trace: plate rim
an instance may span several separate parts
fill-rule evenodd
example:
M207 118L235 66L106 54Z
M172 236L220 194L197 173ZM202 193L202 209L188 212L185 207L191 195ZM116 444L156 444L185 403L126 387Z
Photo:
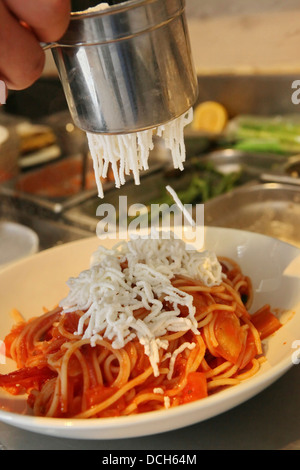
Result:
M0 274L4 268L5 269L9 267L13 264L17 264L21 261L30 258L38 253L40 241L38 234L30 227L24 224L20 223L16 221L6 220L2 220L0 223L0 228L3 226L10 227L16 229L20 234L24 234L29 240L29 237L32 244L28 253L25 253L18 258L2 263L0 261Z

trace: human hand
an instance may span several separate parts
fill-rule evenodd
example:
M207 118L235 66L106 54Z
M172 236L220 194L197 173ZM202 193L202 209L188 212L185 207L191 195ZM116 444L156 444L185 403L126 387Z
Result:
M45 62L45 54L39 42L52 42L56 41L63 35L67 28L69 23L71 6L69 0L0 0L0 80L4 81L9 89L19 90L27 88L31 85L41 76Z

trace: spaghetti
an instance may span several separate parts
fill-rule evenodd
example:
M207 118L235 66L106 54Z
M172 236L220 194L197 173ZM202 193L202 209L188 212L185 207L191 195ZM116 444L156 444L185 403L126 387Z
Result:
M274 333L282 325L267 305L251 316L249 312L253 296L251 280L243 274L238 264L227 258L217 259L222 273L217 282L204 282L205 276L196 276L193 270L193 278L187 275L185 269L194 257L208 269L210 253L184 252L177 265L181 244L168 241L157 241L155 247L162 265L155 267L155 258L148 272L156 273L151 287L142 277L144 293L148 291L147 303L142 297L142 291L128 290L129 281L133 282L133 275L129 273L134 264L143 264L141 257L141 246L148 247L153 241L137 241L124 251L102 253L95 266L100 270L111 255L117 261L113 268L122 279L124 290L132 296L135 291L137 301L131 311L124 295L121 300L124 310L118 316L124 316L129 309L127 331L123 331L122 342L114 329L107 333L110 325L108 303L105 329L100 321L97 330L94 316L85 314L92 308L93 285L89 291L90 302L85 298L85 309L78 309L79 302L72 290L64 303L56 308L26 322L18 322L5 339L7 355L16 362L17 370L9 374L0 376L0 386L12 394L28 393L28 406L36 416L67 418L96 418L124 416L179 406L208 396L226 387L238 384L257 373L263 360L262 338ZM83 288L83 278L68 282L77 291ZM122 291L113 293L116 304ZM159 297L155 282L162 286ZM93 267L84 274L92 272ZM111 279L114 274L111 267Z

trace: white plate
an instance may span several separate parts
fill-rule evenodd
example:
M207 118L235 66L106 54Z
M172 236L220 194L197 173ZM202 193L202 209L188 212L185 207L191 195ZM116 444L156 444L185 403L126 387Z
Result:
M21 157L19 160L19 164L20 168L25 169L33 166L51 162L57 159L61 156L61 150L59 146L54 144L48 147L39 150Z
M14 222L2 221L4 222L0 222L0 268L10 263L33 254L37 252L39 247L39 240L36 233L28 227Z
M263 390L285 373L293 364L294 342L300 340L300 249L263 235L230 229L207 227L205 231L205 247L221 255L229 256L237 260L247 274L251 276L255 293L254 309L267 302L280 309L291 309L295 314L290 313L286 316L284 326L264 344L267 361L257 375L241 384L204 399L172 409L142 414L129 417L83 420L40 418L24 415L26 398L19 399L0 392L0 420L17 427L35 432L58 437L86 439L112 439L142 436L164 432L187 426L211 418L240 404ZM0 329L2 339L9 331L13 322L8 314L12 308L18 308L26 317L41 314L43 305L51 309L69 292L65 281L71 276L76 276L84 269L88 268L90 257L100 243L99 239L93 238L74 242L42 252L5 269L0 274ZM0 367L0 372L4 373L15 368L10 361ZM116 241L110 240L101 243L111 247Z

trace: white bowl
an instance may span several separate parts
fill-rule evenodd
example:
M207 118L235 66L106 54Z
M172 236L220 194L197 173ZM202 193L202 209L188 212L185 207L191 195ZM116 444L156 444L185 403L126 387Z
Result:
M205 248L215 251L219 255L230 256L239 262L244 272L252 277L255 298L253 309L267 302L276 308L290 310L284 318L284 326L263 343L267 360L257 375L239 385L225 390L202 400L171 409L126 417L76 420L33 417L25 414L26 406L26 397L17 398L0 391L0 420L17 427L35 432L58 437L85 439L111 439L135 437L159 433L184 427L211 418L236 406L257 394L275 381L293 366L294 349L295 342L300 340L300 250L293 246L259 234L230 229L207 227L205 231ZM100 243L97 237L74 242L45 251L21 261L7 268L0 273L0 338L4 338L12 326L12 320L9 315L11 308L18 308L25 317L41 314L44 306L52 309L68 292L66 282L69 277L78 275L82 270L88 268L91 255ZM0 367L1 374L14 369L14 363L8 361ZM115 239L100 242L108 247L114 245Z
M0 268L20 259L33 254L37 252L39 247L39 239L36 233L28 227L14 222L2 221L0 224Z

